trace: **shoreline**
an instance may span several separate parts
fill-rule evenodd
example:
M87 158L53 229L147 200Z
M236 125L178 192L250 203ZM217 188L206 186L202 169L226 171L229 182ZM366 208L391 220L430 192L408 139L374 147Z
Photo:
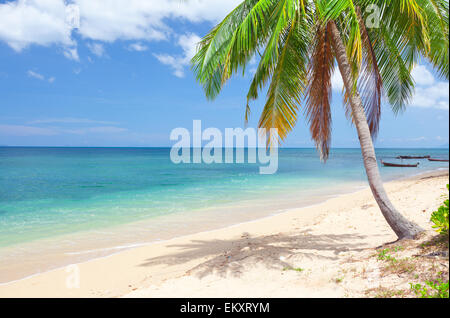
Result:
M289 207L255 214L250 217L240 217L244 220L233 221L225 226L207 224L190 232L179 235L174 235L167 238L155 238L148 241L132 242L128 243L124 242L117 242L118 245L108 246L72 252L65 251L60 255L80 256L84 255L95 254L75 261L67 261L62 264L56 265L47 265L46 269L6 281L0 281L0 286L6 285L28 279L35 276L63 269L70 265L81 264L110 257L132 249L145 247L155 244L169 242L176 239L181 239L188 236L198 234L208 233L260 221L295 210L315 207L327 202L332 199L347 195L355 194L368 188L368 184L362 185L357 185L358 182L345 184L348 188L337 194L323 193L319 197L326 196L325 202L319 198L315 198L312 203L302 201L300 202L289 201ZM79 238L85 235L100 231L107 231L111 230L118 235L123 233L127 233L126 228L138 225L145 226L150 221L155 220L151 218L152 219L133 222L110 228L101 229L85 232L81 232L43 239L10 246L3 249L12 249L35 244L41 245L47 241L53 242L70 239L74 236ZM392 176L384 183L395 181L407 180L414 177L435 172L444 171L449 171L445 168L438 168L424 171L408 176L403 175L398 177ZM176 219L187 212L166 216L170 219L172 218ZM226 208L224 207L217 207L214 211ZM210 209L205 209L204 213L209 214ZM250 200L254 204L260 201L254 200ZM328 187L324 189L330 190ZM246 215L244 212L240 214ZM316 192L315 196L319 195Z
M169 243L174 240L183 239L193 235L214 233L216 231L224 230L255 223L280 215L301 209L308 208L313 208L336 198L343 196L357 193L367 188L367 186L358 186L357 189L353 189L348 192L345 191L335 195L330 194L324 195L327 197L325 201L317 202L311 204L305 203L305 205L295 206L271 212L265 215L243 221L220 227L215 227L210 229L197 231L172 237L165 239L155 239L151 241L138 243L131 243L128 245L119 245L91 250L84 250L76 252L65 252L64 255L76 255L89 254L97 252L103 252L107 254L98 256L93 256L88 259L74 263L70 263L46 270L28 275L20 278L5 282L0 282L0 287L32 278L41 275L64 269L68 266L73 265L79 265L115 256L126 251L149 246L156 244L160 244ZM145 221L140 221L116 227L118 230L125 226L147 222ZM31 243L41 243L42 240L32 241ZM62 237L70 237L72 234L67 234ZM18 245L14 245L6 248L14 248ZM419 175L428 173L426 172L417 174ZM114 252L107 252L107 251L117 250ZM56 238L49 238L53 241ZM401 179L393 179L397 181Z
M5 281L0 281L0 286L5 285L64 268L74 264L81 264L115 255L125 251L155 244L168 242L172 240L196 234L213 232L219 230L254 222L268 218L301 208L313 207L340 196L358 192L366 188L358 182L347 182L343 184L344 189L335 194L330 193L331 187L315 189L311 198L289 199L294 195L294 191L285 197L285 207L281 208L273 206L268 209L261 200L244 200L245 204L231 207L221 206L199 210L182 212L154 218L129 223L113 227L52 237L0 248L0 252L10 251L13 253L15 249L26 249L30 251L38 250L40 246L60 242L72 241L73 237L79 244L77 247L87 247L72 252L62 248L57 250L59 265L51 265L57 262L53 262L49 265L45 265L45 269L37 271L33 269L31 274L19 275L20 277ZM129 234L135 228L140 229L144 228L156 220L159 223L169 222L184 220L192 216L192 212L196 218L200 217L203 222L200 226L194 222L189 223L193 228L180 234L170 233L163 238L155 237L147 241L138 241L134 240L130 242L116 241L117 245L109 245L103 246L97 241L97 247L91 248L90 243L101 238L98 233L105 232L119 236ZM71 261L60 262L66 256L79 257ZM56 252L52 250L48 251L53 253L46 256L55 257ZM227 214L225 221L225 213L231 212L231 221ZM211 222L216 217L223 218L219 221ZM0 272L6 266L0 263ZM41 251L39 255L38 261L42 260ZM10 262L5 259L5 263L9 266ZM23 261L16 259L16 264ZM222 222L227 223L223 226ZM325 197L325 201L321 199Z
M126 249L122 249L109 255L74 264L81 268L89 267L94 268L99 265L114 267L114 263L120 263L127 259L130 254L142 261L140 254L147 250L157 250L157 254L163 254L167 253L171 244L182 241L185 242L197 237L215 237L223 235L225 233L234 233L243 229L259 227L257 225L271 223L276 220L290 218L294 213L296 218L301 218L304 225L308 225L319 215L328 214L321 211L320 207L330 205L330 201L347 201L344 199L355 198L368 191L368 187L351 193L341 194L336 197L328 198L327 201L300 208L296 207L260 218L247 221L231 225L225 227L172 238L167 240L145 243L141 246ZM37 296L29 289L31 284L45 285L50 281L58 281L62 283L67 274L64 270L67 266L36 274L16 280L0 284L0 297L10 297L16 295L17 287L21 290L20 294L24 293L24 296L32 297ZM120 287L114 287L116 291L99 291L102 284L101 282L93 283L97 288L96 293L88 292L83 288L74 290L69 290L63 286L59 286L57 294L52 288L43 293L45 298L54 295L58 297L71 296L77 297L94 296L122 296L126 294L126 291L130 291L128 287L133 279L129 277L130 281L124 284ZM443 171L425 172L413 177L405 177L408 182L422 178L427 175L448 176L448 168ZM385 184L406 182L401 180L396 179ZM130 274L135 278L139 278L141 269L134 274ZM164 273L160 273L159 278L163 281L167 278ZM90 270L89 276L95 277L95 271ZM20 286L27 285L26 292ZM297 215L299 211L305 212ZM313 211L318 209L318 213ZM147 276L143 272L143 277ZM121 285L119 281L117 285ZM140 288L144 286L137 286Z

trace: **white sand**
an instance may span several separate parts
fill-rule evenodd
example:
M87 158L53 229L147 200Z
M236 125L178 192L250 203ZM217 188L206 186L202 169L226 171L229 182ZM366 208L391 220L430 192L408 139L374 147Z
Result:
M378 264L366 256L373 248L396 239L376 206L369 189L341 196L315 206L291 210L285 213L223 229L186 236L167 241L129 250L107 257L37 275L32 277L0 286L0 297L109 297L116 296L139 297L331 297L364 296L364 291L375 284L378 276ZM430 215L441 203L448 181L448 171L435 172L405 180L389 182L385 186L394 205L406 216L431 232ZM73 286L79 273L79 288L67 288ZM364 276L348 274L364 271ZM300 272L285 268L302 268ZM358 260L357 265L352 263L352 259Z

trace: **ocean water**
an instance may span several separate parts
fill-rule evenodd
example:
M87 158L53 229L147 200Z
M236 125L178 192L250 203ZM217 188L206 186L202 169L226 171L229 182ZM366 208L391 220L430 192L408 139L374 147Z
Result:
M170 161L169 148L25 148L5 147L0 149L0 248L62 236L83 232L100 232L113 227L145 221L153 235L165 227L152 227L152 221L170 216L184 216L183 226L189 227L190 222L194 227L196 212L203 211L202 219L208 218L208 211L219 211L214 218L218 215L226 220L228 211L234 210L234 215L262 206L269 214L282 210L283 202L294 201L300 204L320 195L331 196L367 185L360 149L333 149L329 160L324 165L319 159L315 149L279 149L279 171L273 175L262 175L258 173L259 164L174 164ZM418 168L380 168L384 181L413 175L424 171L448 167L448 163L423 160L410 160L422 162ZM377 149L377 157L392 162L400 162L394 158L398 155L416 154L448 159L448 149Z
M359 149L333 149L326 165L320 161L315 149L279 149L279 169L275 175L259 175L260 164L173 164L170 160L170 148L40 148L0 147L0 284L23 278L33 274L109 255L122 250L184 235L215 229L253 220L295 208L320 203L334 196L355 191L368 186ZM421 163L418 168L380 168L383 179L387 181L437 169L448 169L448 163L413 160ZM394 158L399 155L430 155L437 158L449 158L448 149L377 149L378 158L391 162L401 162Z

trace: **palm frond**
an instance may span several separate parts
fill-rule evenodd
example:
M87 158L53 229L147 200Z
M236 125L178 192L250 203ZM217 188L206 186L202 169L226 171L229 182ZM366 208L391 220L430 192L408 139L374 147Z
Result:
M381 23L387 27L390 31L403 29L401 30L404 40L411 39L415 37L419 37L421 46L424 51L428 51L430 48L430 31L428 27L427 20L428 18L422 7L421 0L398 0L394 1L388 0L356 0L362 9L368 5L376 5L382 11Z
M363 54L363 62L358 83L358 90L362 97L363 102L372 138L376 138L379 130L379 125L381 114L381 105L383 93L383 84L381 75L378 66L377 60L370 36L366 27L359 8L357 10L360 26L362 42L364 47Z
M390 32L381 24L379 30L375 33L379 36L375 37L373 45L383 83L384 90L387 96L389 102L394 112L397 113L405 109L406 105L411 101L414 91L414 82L411 73L413 67L415 63L415 59L405 49L405 45L401 43L401 37L397 36L392 32Z
M448 80L449 78L449 4L448 0L418 0L419 3L427 17L428 28L430 31L430 48L429 52L423 52L423 54L430 62L434 67L441 78Z
M307 49L308 39L304 38L305 35L302 30L298 15L295 15L293 19L288 23L288 27L281 32L278 58L271 78L271 82L268 90L266 102L259 121L259 127L268 130L272 128L278 129L278 139L283 140L296 124L298 110L304 90L306 78L305 58ZM278 140L269 139L269 145L280 140Z
M260 92L268 85L267 99L259 121L259 126L266 129L277 128L279 137L282 141L294 127L302 98L306 96L306 116L309 122L312 137L324 160L328 158L331 136L331 78L334 66L334 55L333 46L328 36L329 23L335 24L346 47L352 73L353 86L346 82L351 91L345 91L345 100L359 93L362 98L372 137L377 135L380 118L382 95L386 96L395 113L402 111L412 98L414 91L414 81L410 72L422 57L427 57L442 78L449 78L448 56L448 10L448 0L244 0L241 4L235 9L207 35L200 41L197 53L192 60L193 69L198 81L204 88L207 98L212 99L218 95L226 82L239 70L244 74L249 61L257 53L261 56L248 92L245 116L246 122L250 114L250 101L258 98ZM370 5L376 5L380 10L380 28L369 28L364 24L363 15ZM347 115L351 117L350 108L346 107Z
M207 98L214 99L219 93L227 79L231 76L232 72L244 65L252 56L258 45L264 38L267 32L265 22L271 11L275 2L274 0L245 0L237 7L221 22L208 34L199 42L197 53L191 61L192 66L198 82L203 85Z
M332 95L331 79L334 68L334 54L332 48L330 25L328 24L324 26L320 25L317 29L314 43L314 47L309 67L308 76L308 81L309 85L307 89L306 112L310 128L310 132L313 139L320 154L321 159L326 161L329 155L329 151L331 142L331 111L330 106Z
M302 42L298 42L298 54L303 56L299 62L305 64L307 50L301 48L306 48L309 41L310 31L310 26L312 22L312 18L308 9L305 5L302 0L298 4L294 6L288 1L280 1L272 15L271 22L273 32L268 40L249 88L247 96L247 100L245 120L247 124L250 111L250 101L258 99L259 91L263 89L273 74L279 59L279 55L283 53L280 49L281 33L285 31L280 27L286 23L286 18L290 21L295 20L294 30L296 39L300 37ZM296 40L292 38L291 42Z

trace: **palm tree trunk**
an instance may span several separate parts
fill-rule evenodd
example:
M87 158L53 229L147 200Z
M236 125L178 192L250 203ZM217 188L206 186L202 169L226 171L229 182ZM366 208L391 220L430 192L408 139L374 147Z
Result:
M349 101L352 111L353 118L357 131L361 147L365 169L370 187L374 197L383 215L388 223L399 239L410 238L415 237L424 230L414 223L406 219L403 215L398 212L390 201L383 186L379 171L374 148L370 131L360 95L357 92L350 97ZM343 79L345 87L348 92L352 91L353 84L351 69L344 44L341 38L340 33L335 23L331 21L331 30L336 57L339 69Z

